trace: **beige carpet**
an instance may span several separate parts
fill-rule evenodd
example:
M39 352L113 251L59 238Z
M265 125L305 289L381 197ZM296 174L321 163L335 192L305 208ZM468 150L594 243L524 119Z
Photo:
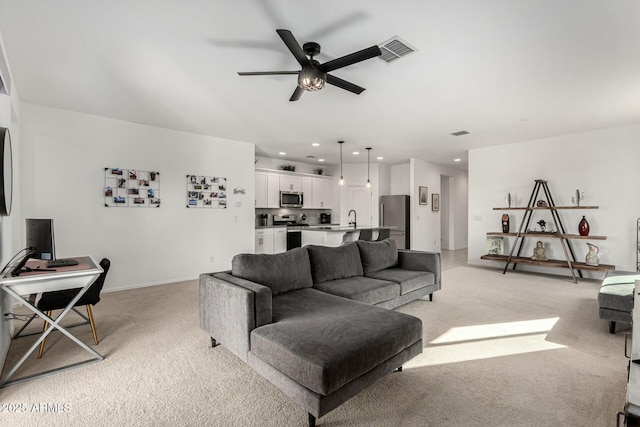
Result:
M398 309L423 319L425 352L405 366L404 372L390 374L318 421L318 426L615 426L615 413L624 406L627 361L624 357L624 333L609 335L606 322L598 319L596 297L599 283L585 279L576 285L564 278L511 272L505 275L494 269L459 267L443 272L443 289L435 294L434 302L416 301ZM94 348L106 356L104 361L0 390L2 409L26 409L25 413L0 412L0 425L21 426L116 426L305 426L307 413L223 347L209 348L209 338L198 328L198 294L196 281L168 285L104 294L102 302L94 308L101 343ZM40 362L33 355L20 371L21 375L84 359L86 354L58 332L49 339L46 354ZM26 338L14 341L7 360L13 364L34 339ZM84 341L93 345L89 326L72 329Z

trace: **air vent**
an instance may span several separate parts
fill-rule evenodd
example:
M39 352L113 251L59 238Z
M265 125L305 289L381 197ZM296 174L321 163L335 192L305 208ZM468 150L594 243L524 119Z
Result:
M382 52L382 55L378 57L385 62L390 63L415 51L416 49L412 47L407 43L399 38L400 37L395 36L379 45Z
M456 136L460 136L469 134L469 132L465 130L460 130L462 131L459 131L451 133L451 135Z

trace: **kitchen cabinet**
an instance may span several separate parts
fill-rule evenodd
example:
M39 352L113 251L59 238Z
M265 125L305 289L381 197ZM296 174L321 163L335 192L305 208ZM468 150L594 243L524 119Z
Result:
M255 254L272 254L274 245L274 236L273 229L261 229L255 231Z
M286 252L287 248L287 228L277 228L273 229L274 233L273 246L273 254L277 253Z
M279 185L280 191L285 191L302 192L302 176L286 175L282 174L279 178Z
M320 209L327 209L331 208L331 180L320 178L313 178L313 203L312 207Z
M280 182L280 178L279 174L269 172L267 175L267 208L280 208L280 187L279 189Z
M286 250L286 242L287 232L286 228L283 227L279 228L273 228L255 229L255 254L273 254L287 251Z
M257 171L255 173L255 207L260 208L279 208L279 175L276 173Z
M302 177L303 206L303 208L314 208L314 194L313 190L315 179L310 177Z
M267 172L255 172L255 207L261 208L268 206L267 197Z

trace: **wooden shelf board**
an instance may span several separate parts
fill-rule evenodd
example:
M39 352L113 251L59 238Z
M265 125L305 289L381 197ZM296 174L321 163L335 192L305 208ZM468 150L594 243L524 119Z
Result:
M551 267L568 268L568 264L566 260L550 259L546 261L539 261L524 257L512 257L511 263L518 264L527 264ZM614 265L601 264L597 266L592 266L582 262L572 262L573 269L578 270L607 271L616 269ZM507 262L509 256L505 255L483 255L480 259L494 261Z
M549 210L553 209L557 210L574 209L599 209L599 206L558 206L552 207L548 206L544 207L539 207L534 207L494 207L493 210L529 210L527 209L536 210Z
M579 239L588 240L606 240L608 236L596 236L598 235L583 236L575 234L550 233L536 232L529 232L527 233L520 233L520 236L528 237L551 238ZM496 232L488 232L486 236L503 236L516 237L518 233L512 232L508 233Z

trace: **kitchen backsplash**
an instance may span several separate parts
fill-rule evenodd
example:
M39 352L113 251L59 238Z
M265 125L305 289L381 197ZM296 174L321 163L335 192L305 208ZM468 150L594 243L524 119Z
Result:
M276 208L272 209L260 208L255 208L255 225L257 226L261 225L261 214L268 214L268 226L273 225L273 215L288 215L292 214L297 215L300 219L303 214L306 218L303 220L299 219L299 222L303 222L312 225L320 224L320 213L331 213L331 209L294 209Z

